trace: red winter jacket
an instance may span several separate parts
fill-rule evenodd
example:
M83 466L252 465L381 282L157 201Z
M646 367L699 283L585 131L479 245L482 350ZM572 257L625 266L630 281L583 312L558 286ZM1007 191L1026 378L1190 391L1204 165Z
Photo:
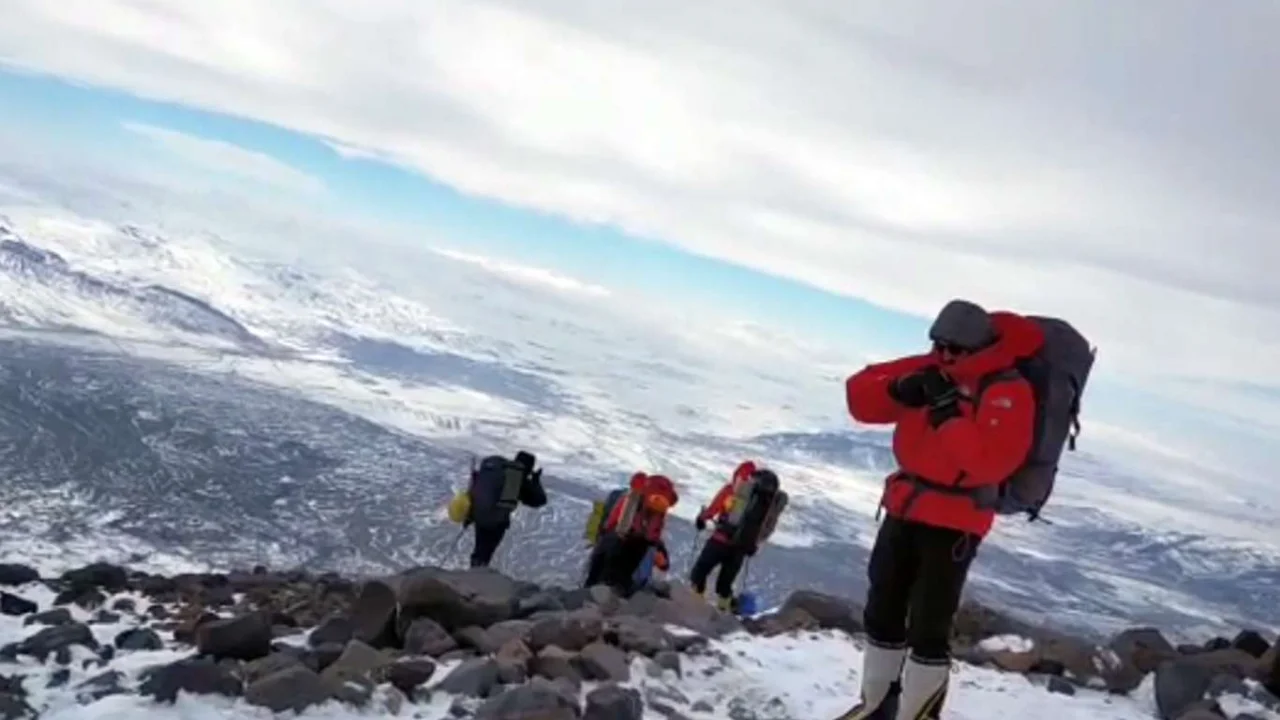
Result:
M670 479L662 475L649 475L638 472L631 479L629 493L639 493L644 496L657 495L666 499L669 508L678 502L678 495ZM643 502L633 515L630 530L642 536L651 543L661 543L665 528L666 512L653 512ZM627 503L626 495L611 509L602 530L611 533L617 528Z
M1022 377L993 381L983 393L976 409L971 397L981 378L1011 367L1017 359L1034 355L1045 341L1038 325L1022 316L1006 312L992 312L991 317L999 341L982 351L959 359L943 368L962 390L961 417L946 422L936 430L930 428L927 409L905 408L890 397L887 387L897 378L940 361L933 353L868 366L846 381L847 404L853 419L866 424L894 424L893 452L901 470L889 476L882 502L889 515L986 537L994 522L994 511L978 509L969 497L927 490L915 496L916 484L903 477L904 472L936 483L963 488L999 484L1021 465L1031 448L1035 417L1033 389Z

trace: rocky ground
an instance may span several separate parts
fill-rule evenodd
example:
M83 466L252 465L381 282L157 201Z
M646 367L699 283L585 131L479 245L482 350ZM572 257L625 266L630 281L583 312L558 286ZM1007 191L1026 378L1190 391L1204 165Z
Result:
M215 696L278 713L335 705L374 715L544 720L730 717L734 720L796 719L768 696L695 698L678 690L685 673L713 674L731 665L720 640L751 635L760 641L817 632L845 633L859 643L861 610L847 600L810 591L797 591L774 613L744 621L721 614L676 582L623 600L604 587L584 589L543 588L490 571L419 567L389 577L354 579L296 571L255 570L165 577L97 563L50 579L23 565L0 565L0 617L13 641L0 648L0 719L90 717L92 707L107 711L123 699L163 706L194 696ZM1200 646L1173 646L1156 628L1127 629L1102 646L1026 626L985 608L967 605L956 620L956 655L967 664L994 668L1063 695L1106 692L1118 697L1154 687L1155 713L1164 720L1232 717L1227 709L1241 704L1280 711L1280 669L1275 641L1250 630ZM637 684L637 676L670 679L668 684Z

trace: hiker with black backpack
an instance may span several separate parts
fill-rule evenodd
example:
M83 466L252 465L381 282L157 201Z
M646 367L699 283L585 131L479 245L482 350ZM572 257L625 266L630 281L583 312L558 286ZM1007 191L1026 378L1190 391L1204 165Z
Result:
M869 642L864 652L859 702L838 720L919 720L939 718L949 688L951 627L972 560L998 515L1024 513L1035 520L1052 490L1061 452L1078 430L1079 403L1095 354L1077 330L1061 320L987 311L971 302L956 299L944 307L928 331L934 348L928 353L868 366L846 380L848 410L859 423L894 424L893 449L899 469L888 476L880 505L886 513L868 562L869 589L863 619Z
M470 560L471 567L487 567L509 528L512 514L520 503L535 509L547 505L547 496L541 482L542 469L535 469L536 456L521 449L512 460L499 455L486 456L472 471L467 489L456 495L450 505L450 517L464 526L474 525L475 541Z
M708 522L714 522L714 531L703 546L690 572L690 585L699 596L703 597L710 574L719 567L715 587L718 608L724 612L733 612L735 608L734 584L748 559L754 556L771 535L788 500L787 494L780 489L778 477L772 470L758 467L753 461L748 460L739 464L730 479L695 518L695 528L700 533L706 529Z

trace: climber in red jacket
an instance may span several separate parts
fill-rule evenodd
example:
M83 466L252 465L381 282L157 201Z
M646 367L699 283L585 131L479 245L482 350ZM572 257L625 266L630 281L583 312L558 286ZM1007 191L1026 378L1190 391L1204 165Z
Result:
M734 547L729 534L729 528L725 525L735 493L740 485L748 481L758 468L752 460L745 460L736 467L728 483L722 486L712 500L695 518L695 528L700 533L705 529L708 522L716 523L715 531L704 545L690 572L690 584L699 596L704 595L709 575L719 567L716 584L717 605L723 611L728 612L732 608L735 582L748 556L746 548Z
M850 377L845 385L851 417L862 423L894 424L892 446L899 468L887 478L881 504L887 515L877 535L868 566L870 585L863 620L870 641L865 653L860 702L841 720L916 720L939 717L945 699L950 662L949 640L951 625L972 560L994 521L994 511L978 508L971 497L956 491L1000 484L1024 461L1031 449L1035 413L1033 389L1020 375L1005 373L1018 360L1035 354L1045 340L1038 325L1011 312L988 312L973 303L956 299L943 308L928 332L934 346L929 352L867 367Z
M663 540L668 511L678 502L678 494L671 480L665 476L637 472L631 478L627 492L614 506L601 528L600 548L593 555L585 584L586 588L601 582L630 595L632 589L632 579L650 549L656 549L654 568L665 571L669 568L669 553Z

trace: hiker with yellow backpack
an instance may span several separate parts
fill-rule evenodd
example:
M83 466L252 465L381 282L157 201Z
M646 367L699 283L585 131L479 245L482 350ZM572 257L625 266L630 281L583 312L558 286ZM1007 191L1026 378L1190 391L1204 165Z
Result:
M467 489L456 494L449 503L448 511L449 519L466 527L475 525L475 543L470 559L470 567L487 567L509 528L511 515L520 503L532 508L541 508L547 504L547 496L541 482L542 469L535 469L536 456L521 449L512 460L499 455L486 456L477 467L473 465Z
M606 584L628 597L646 582L653 570L665 572L670 566L669 554L663 538L669 511L678 501L678 493L670 479L660 474L652 475L641 471L633 474L626 488L612 492L606 501L594 507L584 536L592 546L583 587Z

